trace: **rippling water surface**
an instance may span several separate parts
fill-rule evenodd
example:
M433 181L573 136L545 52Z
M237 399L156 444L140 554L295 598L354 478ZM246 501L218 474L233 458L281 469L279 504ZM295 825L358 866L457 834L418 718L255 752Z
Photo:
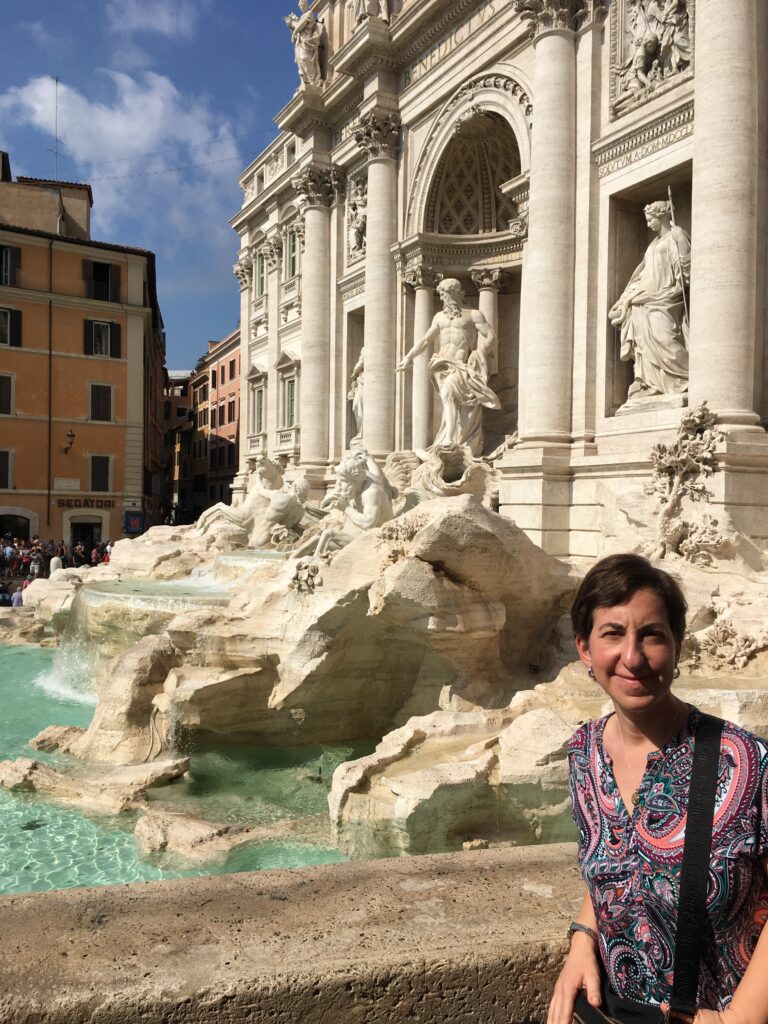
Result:
M252 843L233 851L224 865L192 866L170 855L142 856L133 837L134 815L105 817L53 806L32 795L0 792L0 894L177 878L189 876L326 863L343 859L327 837L327 787L336 764L372 749L348 746L196 752L192 756L192 781L152 792L153 801L169 809L195 813L212 820L270 825L288 819L297 820L297 837ZM65 652L29 647L0 646L0 759L30 757L66 765L68 757L32 751L27 740L50 724L88 726L96 699L87 687L87 656L76 648Z

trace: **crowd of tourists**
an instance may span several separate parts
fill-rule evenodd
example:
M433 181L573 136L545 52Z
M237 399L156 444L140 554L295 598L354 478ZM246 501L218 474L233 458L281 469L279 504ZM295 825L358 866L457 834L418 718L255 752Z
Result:
M56 541L52 539L45 541L35 535L30 540L11 537L10 535L3 538L0 554L0 572L5 579L19 579L32 581L37 578L48 578L51 573L61 568L78 568L108 563L112 546L110 541L96 544L89 550L82 544L68 545L62 540Z

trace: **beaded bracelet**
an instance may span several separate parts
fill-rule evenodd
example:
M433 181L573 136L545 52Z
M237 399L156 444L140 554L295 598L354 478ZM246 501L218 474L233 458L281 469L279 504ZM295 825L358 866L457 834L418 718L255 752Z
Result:
M597 945L598 941L598 936L595 930L585 925L578 922L572 922L569 927L568 932L569 941L575 932L580 932L589 936Z

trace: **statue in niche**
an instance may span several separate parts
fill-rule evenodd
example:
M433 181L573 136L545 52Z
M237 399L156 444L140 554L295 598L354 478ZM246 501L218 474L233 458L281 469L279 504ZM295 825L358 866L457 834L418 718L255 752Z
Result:
M369 16L369 12L370 0L355 0L354 11L355 23L359 25L362 22ZM386 23L390 23L391 11L391 0L377 0L378 16Z
M395 494L375 460L363 447L356 447L344 456L335 469L336 481L335 489L321 502L321 509L331 511L326 526L297 547L294 552L296 557L311 555L318 557L328 557L351 542L363 532L380 526L392 519L394 515L392 501Z
M352 404L352 409L357 431L354 441L362 437L363 427L364 392L364 346L352 371L348 398Z
M628 45L631 52L617 71L621 80L621 94L616 104L616 109L620 110L645 89L649 89L688 68L692 58L689 18L686 0L630 0L628 7L631 41Z
M294 46L294 54L300 77L302 82L308 85L319 85L321 81L320 59L319 55L322 33L321 26L310 7L309 0L299 0L300 15L290 14L284 20L291 32L291 39Z
M662 201L647 205L644 210L647 225L656 235L619 299L609 311L609 320L620 332L620 359L634 362L634 381L629 389L628 400L657 395L685 393L688 388L688 344L689 322L685 289L690 279L690 239L686 231L674 223L672 202Z
M367 185L362 179L358 179L353 185L349 199L348 222L348 237L350 254L359 254L365 250L366 242L367 216Z
M398 373L405 371L417 355L439 341L439 349L430 359L429 374L442 402L442 421L433 446L466 445L474 456L482 455L482 408L500 409L500 400L487 384L495 363L498 341L492 328L481 312L464 306L464 293L459 280L447 278L440 282L437 289L444 309L435 316L428 331L403 358L397 368Z

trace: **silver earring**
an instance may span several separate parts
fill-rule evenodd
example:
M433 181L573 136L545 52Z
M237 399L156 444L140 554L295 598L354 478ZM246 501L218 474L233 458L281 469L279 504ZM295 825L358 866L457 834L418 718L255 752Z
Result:
M679 678L681 673L679 667L676 666L673 674L673 678L675 679Z
M588 676L592 679L594 680L596 678L595 675L593 667L589 667L588 670Z

